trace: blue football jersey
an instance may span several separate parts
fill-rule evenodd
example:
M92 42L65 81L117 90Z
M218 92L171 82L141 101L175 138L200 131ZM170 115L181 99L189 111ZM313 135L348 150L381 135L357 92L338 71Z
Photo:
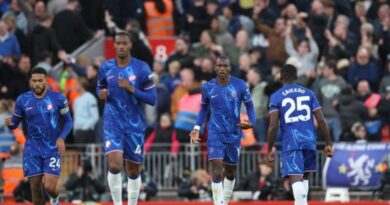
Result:
M123 88L119 87L118 78L127 79L132 87L145 91L156 87L152 80L151 70L147 63L132 57L129 65L125 67L118 67L115 59L111 59L104 62L99 69L98 86L98 90L105 88L108 90L107 100L105 104L103 117L105 129L115 128L125 132L142 132L145 130L146 124L142 110L143 110L141 101L133 94Z
M280 125L282 138L282 151L297 150L303 149L316 150L316 132L314 124L314 111L321 108L314 94L311 90L295 84L290 84L284 86L280 89L271 95L269 108L270 107L269 113L275 112L279 112Z
M202 104L208 104L210 112L210 118L208 124L208 128L209 132L218 132L227 134L232 133L238 133L241 129L238 125L240 122L240 113L241 103L251 101L251 97L250 92L247 86L243 80L234 77L230 77L229 85L222 86L218 85L217 79L212 79L203 86L202 93Z
M67 100L61 93L53 91L47 90L47 94L42 98L37 98L34 96L33 91L29 91L21 95L17 98L13 115L13 122L22 120L25 124L26 128L26 142L24 150L25 154L40 156L47 156L58 152L56 145L56 140L62 134L61 130L60 115L70 115ZM61 136L65 138L66 136Z

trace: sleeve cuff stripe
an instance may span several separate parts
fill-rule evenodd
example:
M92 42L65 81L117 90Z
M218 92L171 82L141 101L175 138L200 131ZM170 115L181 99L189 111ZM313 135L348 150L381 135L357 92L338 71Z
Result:
M20 118L23 117L15 113L12 114L15 116Z
M154 84L152 84L149 86L144 88L144 90L149 90L157 86L155 85L157 84L152 83Z

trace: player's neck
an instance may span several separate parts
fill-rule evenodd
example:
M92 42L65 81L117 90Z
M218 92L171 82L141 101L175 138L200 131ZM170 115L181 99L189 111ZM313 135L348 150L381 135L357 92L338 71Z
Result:
M223 86L228 84L229 82L230 77L229 76L225 78L217 78L217 80L218 84Z
M42 95L37 95L34 91L33 93L35 97L36 98L40 99L46 96L47 90L46 88L41 94Z
M284 81L282 82L284 86L288 85L295 84L295 81Z
M129 65L131 60L130 55L124 58L117 57L116 60L118 66L120 67L124 67L128 65Z

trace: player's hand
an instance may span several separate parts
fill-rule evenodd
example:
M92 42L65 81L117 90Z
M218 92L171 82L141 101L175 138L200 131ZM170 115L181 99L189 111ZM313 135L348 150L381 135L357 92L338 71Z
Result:
M191 144L198 144L200 141L199 134L199 130L195 129L193 129L190 134L191 139L190 140Z
M11 117L7 117L5 120L6 127L7 126L12 126L13 125Z
M248 129L253 128L253 127L249 121L248 120L244 120L238 124L239 127L243 129Z
M324 151L326 155L326 156L331 158L333 155L333 149L331 145L326 145L324 149Z
M119 87L123 88L127 90L132 93L134 93L135 90L134 89L130 84L127 79L120 78L119 77L118 82Z
M102 100L106 100L107 98L107 89L101 89L99 93L99 98Z
M267 157L267 158L269 162L273 162L274 160L274 152L272 151L270 152L268 152Z
M65 145L64 140L60 137L59 136L56 142L56 147L57 147L59 151L61 156L63 156L65 152Z

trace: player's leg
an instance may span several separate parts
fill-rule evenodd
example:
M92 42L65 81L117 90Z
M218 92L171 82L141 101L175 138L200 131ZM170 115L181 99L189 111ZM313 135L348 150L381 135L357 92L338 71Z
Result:
M139 164L126 160L125 159L126 173L127 171L128 181L127 189L128 193L128 205L136 205L137 203L140 191L141 185L142 184L140 175L141 169L141 164Z
M57 176L50 174L44 174L43 184L44 182L44 188L46 192L49 196L51 205L58 205L59 203L59 191L57 188L57 184L59 180L59 176Z
M112 152L111 152L106 155L107 159L108 167L108 173L107 178L109 187L114 205L122 205L122 180L121 171L123 168L123 152L119 151L114 151Z
M294 197L295 205L307 205L307 196L306 192L307 192L303 181L304 165L303 157L302 152L301 150L291 150L293 151L282 152L282 175L285 176L289 176L291 183L292 188Z
M304 173L303 180L304 184L307 191L307 197L309 193L309 173L314 172L316 172L316 151L314 150L302 150L302 152L304 160L304 169L305 175Z
M211 166L212 184L212 192L214 205L224 205L225 201L224 200L224 194L222 181L223 177L224 168L223 164L223 159L211 159L210 162Z
M107 179L111 195L114 205L122 205L122 177L121 172L123 168L123 144L122 137L121 133L113 128L108 129L104 128L104 136L105 150L108 167Z
M31 190L33 204L36 205L41 205L45 204L45 198L42 192L42 182L44 170L43 171L44 163L44 159L40 157L32 156L24 153L23 158L23 166L24 176L28 177L29 182Z
M59 201L59 191L57 188L57 183L58 183L61 171L61 157L59 153L54 153L53 155L44 158L44 166L43 164L44 174L43 183L45 192L46 192L50 199L50 203L53 205L57 205Z
M239 145L235 146L231 145L226 145L225 148L225 155L223 160L224 162L225 176L223 185L224 193L224 198L225 204L229 204L228 203L231 198L233 191L235 183L235 177L236 171L239 161L240 147Z
M31 190L33 204L36 205L44 205L45 203L45 199L42 193L41 186L42 188L42 184L43 174L38 175L29 177L28 178Z
M124 139L124 155L126 172L128 179L127 192L128 190L128 205L136 205L137 203L142 183L140 175L141 171L141 167L143 162L144 148L144 133L129 133Z

